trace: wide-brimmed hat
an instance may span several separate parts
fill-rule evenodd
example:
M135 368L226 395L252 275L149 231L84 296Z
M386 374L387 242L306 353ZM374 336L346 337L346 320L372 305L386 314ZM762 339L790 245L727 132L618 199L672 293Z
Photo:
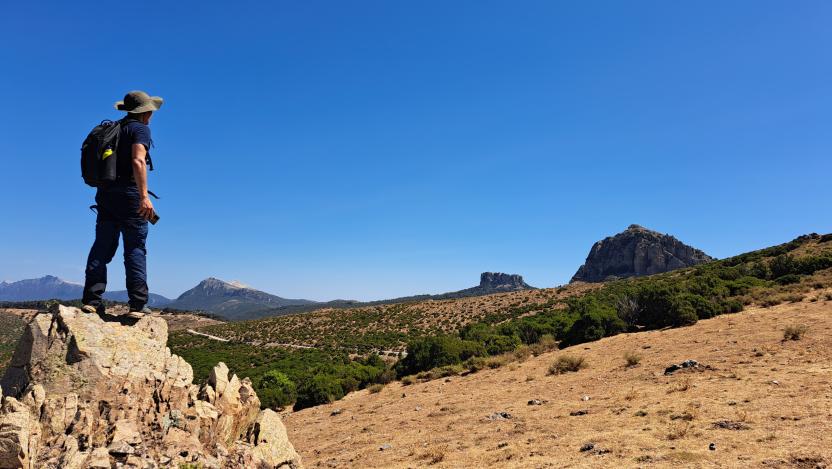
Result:
M156 96L149 96L145 91L135 90L127 93L122 101L117 101L115 104L115 109L128 112L129 113L143 113L149 111L154 111L159 110L163 103L163 98Z

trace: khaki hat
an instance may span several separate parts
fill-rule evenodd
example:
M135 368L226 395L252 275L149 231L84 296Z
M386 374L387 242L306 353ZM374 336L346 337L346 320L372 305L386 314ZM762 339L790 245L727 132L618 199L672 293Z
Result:
M117 101L115 104L115 109L128 112L129 113L143 113L149 111L154 111L159 110L163 103L163 98L156 96L149 96L145 91L135 90L127 93L122 101Z

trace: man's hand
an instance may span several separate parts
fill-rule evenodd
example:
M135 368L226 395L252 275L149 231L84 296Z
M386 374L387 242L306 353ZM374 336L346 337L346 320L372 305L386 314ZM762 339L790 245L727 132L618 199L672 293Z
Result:
M139 205L138 212L141 217L147 220L152 219L155 212L153 205L149 197L148 196L144 196Z

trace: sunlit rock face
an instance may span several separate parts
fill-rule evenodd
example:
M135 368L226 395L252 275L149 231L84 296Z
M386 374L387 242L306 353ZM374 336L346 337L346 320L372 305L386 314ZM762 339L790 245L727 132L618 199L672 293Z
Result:
M571 281L595 282L662 273L714 260L702 251L687 245L670 235L658 233L638 225L630 225L625 231L597 242L593 245L585 262L578 270Z
M2 379L3 400L0 406L0 468L90 468L129 467L177 467L188 463L207 468L300 468L300 459L289 441L279 416L270 410L260 411L260 402L249 381L230 374L222 362L216 366L208 383L201 389L193 383L193 372L190 365L167 348L168 327L163 318L148 316L137 321L118 317L87 314L76 308L58 306L52 312L36 315L24 332L11 363Z

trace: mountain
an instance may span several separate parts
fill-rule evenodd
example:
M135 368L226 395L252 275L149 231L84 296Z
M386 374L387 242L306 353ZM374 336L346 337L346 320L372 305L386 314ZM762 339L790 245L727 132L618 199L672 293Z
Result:
M315 301L300 299L287 299L254 289L237 282L228 282L214 278L209 278L202 281L195 287L185 292L172 302L167 307L183 310L196 310L208 312L222 316L229 320L253 319L273 315L268 310L292 306L303 306L315 304Z
M426 295L426 299L432 299L437 300L481 296L499 293L535 289L535 288L525 283L521 275L492 272L483 272L480 276L480 282L478 286L472 287L467 289L435 295ZM398 302L402 299L395 299L390 301Z
M34 279L28 279L12 282L0 282L0 301L29 301L54 299L65 300L73 300L82 298L83 285L65 281L52 275L48 275L43 277ZM105 292L104 298L111 301L128 302L127 290ZM151 292L148 304L152 307L163 307L172 301L163 296Z
M0 301L21 301L55 299L77 299L82 297L83 286L79 284L67 282L55 276L48 275L43 277L34 279L28 279L12 282L0 282Z
M661 273L715 260L702 251L687 245L672 236L647 229L639 225L632 224L625 231L597 242L592 247L584 265L579 268L571 281L596 282Z

